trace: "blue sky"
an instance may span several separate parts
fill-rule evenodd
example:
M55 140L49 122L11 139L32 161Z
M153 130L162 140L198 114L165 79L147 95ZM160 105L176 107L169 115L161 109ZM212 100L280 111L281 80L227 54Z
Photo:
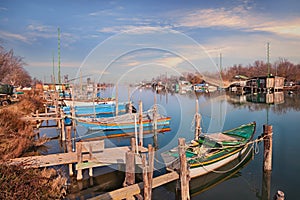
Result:
M61 75L68 74L70 79L82 75L91 75L94 80L105 81L139 81L143 79L149 79L160 74L180 74L186 71L197 71L201 72L217 70L219 64L218 56L222 53L222 66L227 67L235 64L250 65L256 60L266 60L266 43L270 42L270 49L271 63L281 58L285 58L296 64L300 63L300 3L296 0L280 0L276 1L264 0L225 0L197 1L193 0L177 1L156 1L128 0L112 1L54 0L50 1L30 0L26 1L18 0L1 0L0 5L0 43L7 49L13 49L16 55L23 57L26 64L26 68L32 77L36 77L42 80L49 81L52 73L52 60L53 54L55 61L55 72L57 72L58 59L57 52L57 28L60 27L61 33Z

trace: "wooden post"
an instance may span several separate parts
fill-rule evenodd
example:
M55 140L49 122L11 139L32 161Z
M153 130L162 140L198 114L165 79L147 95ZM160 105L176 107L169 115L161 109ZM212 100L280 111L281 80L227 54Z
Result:
M143 145L143 108L142 101L139 101L139 125L140 123L139 130L139 146L142 147Z
M60 113L60 109L58 107L57 112L57 125L60 130L61 128L61 120L59 118L61 117Z
M284 193L285 192L283 192L279 190L278 190L273 199L276 200L284 200L285 199L284 196L285 196Z
M71 142L71 137L72 139L71 134L71 126L66 126L66 140L69 142Z
M67 126L66 128L67 132L67 152L72 152L72 148L71 133L71 126ZM72 176L73 176L74 172L73 174L73 168L72 164L69 164L69 175Z
M76 144L77 160L77 164L81 164L83 160L82 157L82 144L81 142L77 142ZM81 180L83 179L82 170L83 169L78 169L77 172L77 180Z
M149 185L149 181L148 177L149 167L147 165L146 156L144 153L142 156L143 175L144 191L144 200L150 200L151 198L150 193L149 195L149 190L150 186Z
M116 83L116 98L115 111L115 115L118 116L118 86Z
M136 152L137 148L136 146L136 142L135 138L131 138L130 142L131 146L131 150L132 152ZM137 151L137 153L138 153L138 152Z
M180 175L179 173L180 178L181 194L181 199L184 200L188 200L190 199L189 190L189 174L186 157L185 148L185 140L184 138L180 138L178 139L179 147L180 165Z
M264 171L262 177L263 175L262 184L262 192L261 197L262 195L262 199L268 199L268 200L270 199L270 195L271 181L271 171Z
M201 130L200 123L201 117L199 113L199 110L198 99L196 99L196 107L195 122L195 134L194 139L196 142L199 138L199 134L200 136Z
M129 106L128 110L128 113L132 114L132 102L129 100L128 108Z
M60 114L61 118L60 120L61 122L61 135L62 141L65 141L66 139L65 127L64 118L64 113L62 109L60 110L61 116Z
M90 144L89 147L89 160L92 160L93 155L92 154L92 144ZM93 175L93 169L91 166L89 169L89 176L92 177Z
M125 180L123 184L125 186L133 185L135 182L135 156L134 152L130 151L129 151L127 152L126 153L126 169Z
M45 105L45 113L46 115L44 116L48 117L48 114L47 116L48 112L48 108L46 104ZM48 118L46 121L46 126L48 126L49 122Z
M266 171L271 171L272 169L272 136L273 132L272 130L272 126L268 125L264 125L263 128L264 138L265 136L264 143L264 159L263 170Z
M142 155L143 177L144 189L144 199L147 200L151 200L152 193L153 177L154 159L154 150L151 144L149 144L148 147L148 160L148 166L147 163L145 154Z
M154 99L153 114L153 129L156 130L157 130L157 111L156 98L156 94L154 94ZM156 134L156 131L155 132Z
M149 144L148 147L148 153L149 157L148 158L149 160L148 175L149 193L148 191L149 195L149 200L151 200L152 194L153 177L154 165L154 150L151 144Z

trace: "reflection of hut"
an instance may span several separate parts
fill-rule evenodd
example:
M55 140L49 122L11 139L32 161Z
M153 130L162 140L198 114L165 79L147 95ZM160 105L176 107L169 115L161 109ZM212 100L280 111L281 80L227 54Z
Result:
M246 86L245 86L248 91L255 92L259 92L274 91L283 90L284 83L284 79L283 77L275 76L263 76L261 77L255 77L250 79L246 82Z
M258 103L277 104L285 103L284 102L284 95L282 91L281 92L267 93L258 93L254 95L249 94L249 95L246 96L246 100L249 102Z

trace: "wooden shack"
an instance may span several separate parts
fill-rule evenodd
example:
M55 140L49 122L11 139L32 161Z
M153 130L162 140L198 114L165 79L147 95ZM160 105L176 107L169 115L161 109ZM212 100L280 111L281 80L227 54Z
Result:
M250 79L246 82L246 86L245 86L248 91L251 91L251 93L262 92L272 92L276 91L283 90L285 77L274 76L270 75L272 76L268 76L254 77Z

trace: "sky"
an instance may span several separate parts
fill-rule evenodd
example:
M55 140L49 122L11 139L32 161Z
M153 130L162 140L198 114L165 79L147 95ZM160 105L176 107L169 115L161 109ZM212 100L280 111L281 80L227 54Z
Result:
M185 72L197 72L202 73L219 70L237 64L248 65L257 60L266 61L267 53L267 43L271 44L269 52L271 64L283 57L296 64L300 64L300 0L212 0L208 1L196 0L165 1L121 0L106 1L86 0L1 0L0 5L0 45L7 50L13 49L16 56L22 57L26 64L25 68L32 77L49 83L53 74L57 77L59 61L58 57L58 26L60 30L60 55L61 77L68 75L68 78L77 80L81 77L87 77L100 82L137 82L143 80L148 80L161 75L180 75Z

